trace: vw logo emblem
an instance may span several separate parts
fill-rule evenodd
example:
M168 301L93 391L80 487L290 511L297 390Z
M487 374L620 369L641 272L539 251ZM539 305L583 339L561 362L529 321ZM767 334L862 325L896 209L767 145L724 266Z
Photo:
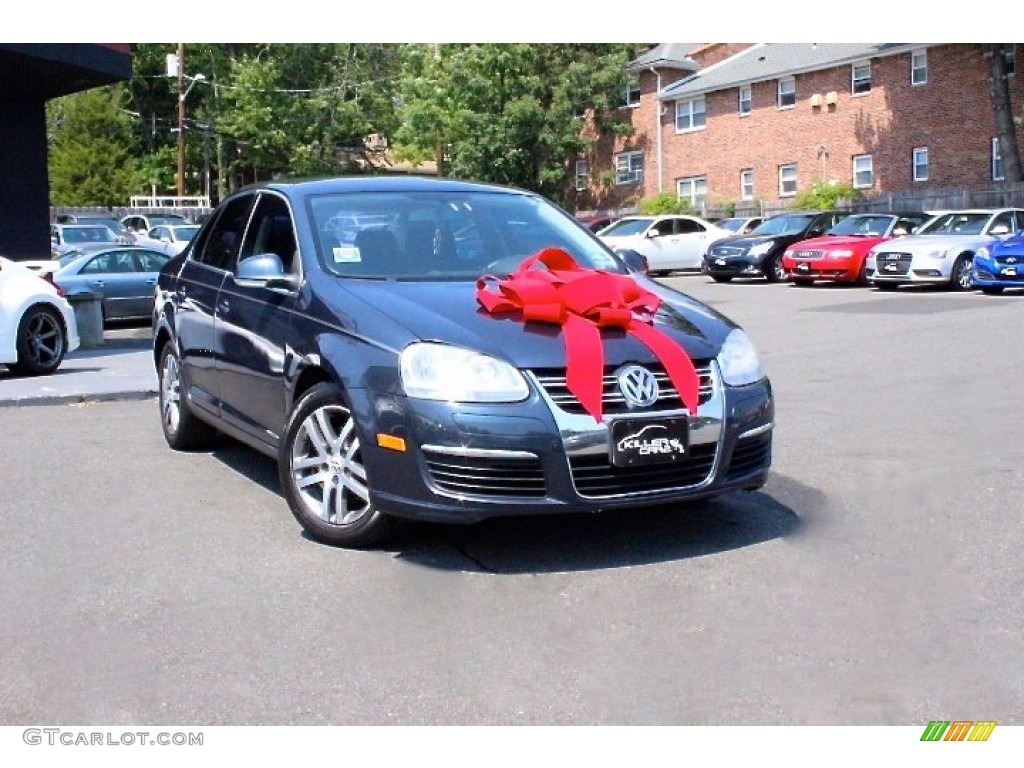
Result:
M628 406L634 408L650 406L657 401L659 393L658 383L653 373L646 368L636 365L628 365L618 371L616 377L619 388Z

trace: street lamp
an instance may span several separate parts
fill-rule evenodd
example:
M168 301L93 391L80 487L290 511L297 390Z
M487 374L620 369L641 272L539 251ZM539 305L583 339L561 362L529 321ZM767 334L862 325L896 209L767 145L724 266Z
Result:
M200 81L205 81L205 75L199 73L188 79L184 74L184 45L179 43L177 58L178 90L178 191L179 204L185 193L185 100L196 83ZM186 78L191 81L186 90L185 85Z

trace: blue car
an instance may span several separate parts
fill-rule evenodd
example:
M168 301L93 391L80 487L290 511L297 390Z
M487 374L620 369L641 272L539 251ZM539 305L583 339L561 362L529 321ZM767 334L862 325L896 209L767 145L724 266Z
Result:
M275 459L284 497L297 522L317 541L362 548L380 543L400 518L469 524L492 516L602 511L705 498L764 485L770 468L774 412L773 389L745 332L716 311L637 272L567 213L533 192L445 179L369 177L264 183L225 198L182 253L171 260L159 275L154 307L154 360L159 376L159 414L164 436L172 450L199 449L222 432Z
M979 248L974 255L971 272L971 287L979 289L986 294L997 295L1001 293L1007 288L1024 288L1024 231L1018 231L1014 235Z

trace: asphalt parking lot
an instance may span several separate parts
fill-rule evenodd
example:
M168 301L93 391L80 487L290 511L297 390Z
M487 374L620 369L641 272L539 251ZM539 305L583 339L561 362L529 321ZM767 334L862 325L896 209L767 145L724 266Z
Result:
M935 719L997 720L1000 725L1024 724L1024 581L1020 567L1024 415L1018 391L1024 375L1020 338L1024 294L989 296L914 289L885 294L861 288L712 282L699 275L667 279L741 323L759 347L777 396L773 473L765 488L698 504L589 517L498 520L471 527L413 525L384 550L359 552L330 548L304 538L281 498L273 462L226 440L211 453L173 453L164 446L150 389L127 379L153 373L143 337L125 345L127 357L96 356L40 386L65 387L33 399L11 394L25 382L0 375L0 462L4 476L0 606L0 723L540 725L924 725ZM122 381L92 396L74 391L72 377ZM103 374L123 363L123 376Z

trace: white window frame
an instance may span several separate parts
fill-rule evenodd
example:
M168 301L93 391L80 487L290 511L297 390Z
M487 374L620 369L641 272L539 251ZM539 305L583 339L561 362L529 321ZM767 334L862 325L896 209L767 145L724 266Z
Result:
M745 201L754 199L754 171L751 167L740 171L740 198Z
M738 91L738 114L741 116L749 115L752 111L752 87L750 84L739 86Z
M920 182L929 180L930 170L929 152L927 147L919 147L912 150L912 177L914 182Z
M676 133L682 133L703 130L706 125L706 100L703 95L694 98L675 102L675 123ZM681 127L681 122L685 123Z
M857 189L866 189L872 187L874 182L873 169L873 158L871 154L854 156L852 160L852 175L853 187Z
M583 158L576 160L574 169L575 179L575 187L576 191L585 191L588 187L588 180L589 172L588 161Z
M779 78L777 82L777 107L780 109L788 109L795 108L796 102L796 84L795 77L787 77ZM784 103L784 101L790 101L791 98L791 103Z
M644 176L644 159L642 151L628 151L614 155L614 161L616 178L615 185L622 185L642 183Z
M925 85L928 81L928 72L927 49L920 50L911 52L910 80L911 86Z
M779 184L779 197L788 197L795 196L798 190L797 163L789 163L778 166Z
M685 177L677 180L677 198L681 200L686 200L692 208L701 209L707 198L707 175L699 175L701 176Z
M867 60L851 64L851 94L855 96L869 94L871 91L872 83L871 60Z
M998 137L994 137L992 140L991 161L992 181L1001 181L1005 180L1005 169L1001 153L1001 149Z
M639 77L634 75L629 78L625 86L624 93L624 100L623 107L633 108L640 105L641 89Z

